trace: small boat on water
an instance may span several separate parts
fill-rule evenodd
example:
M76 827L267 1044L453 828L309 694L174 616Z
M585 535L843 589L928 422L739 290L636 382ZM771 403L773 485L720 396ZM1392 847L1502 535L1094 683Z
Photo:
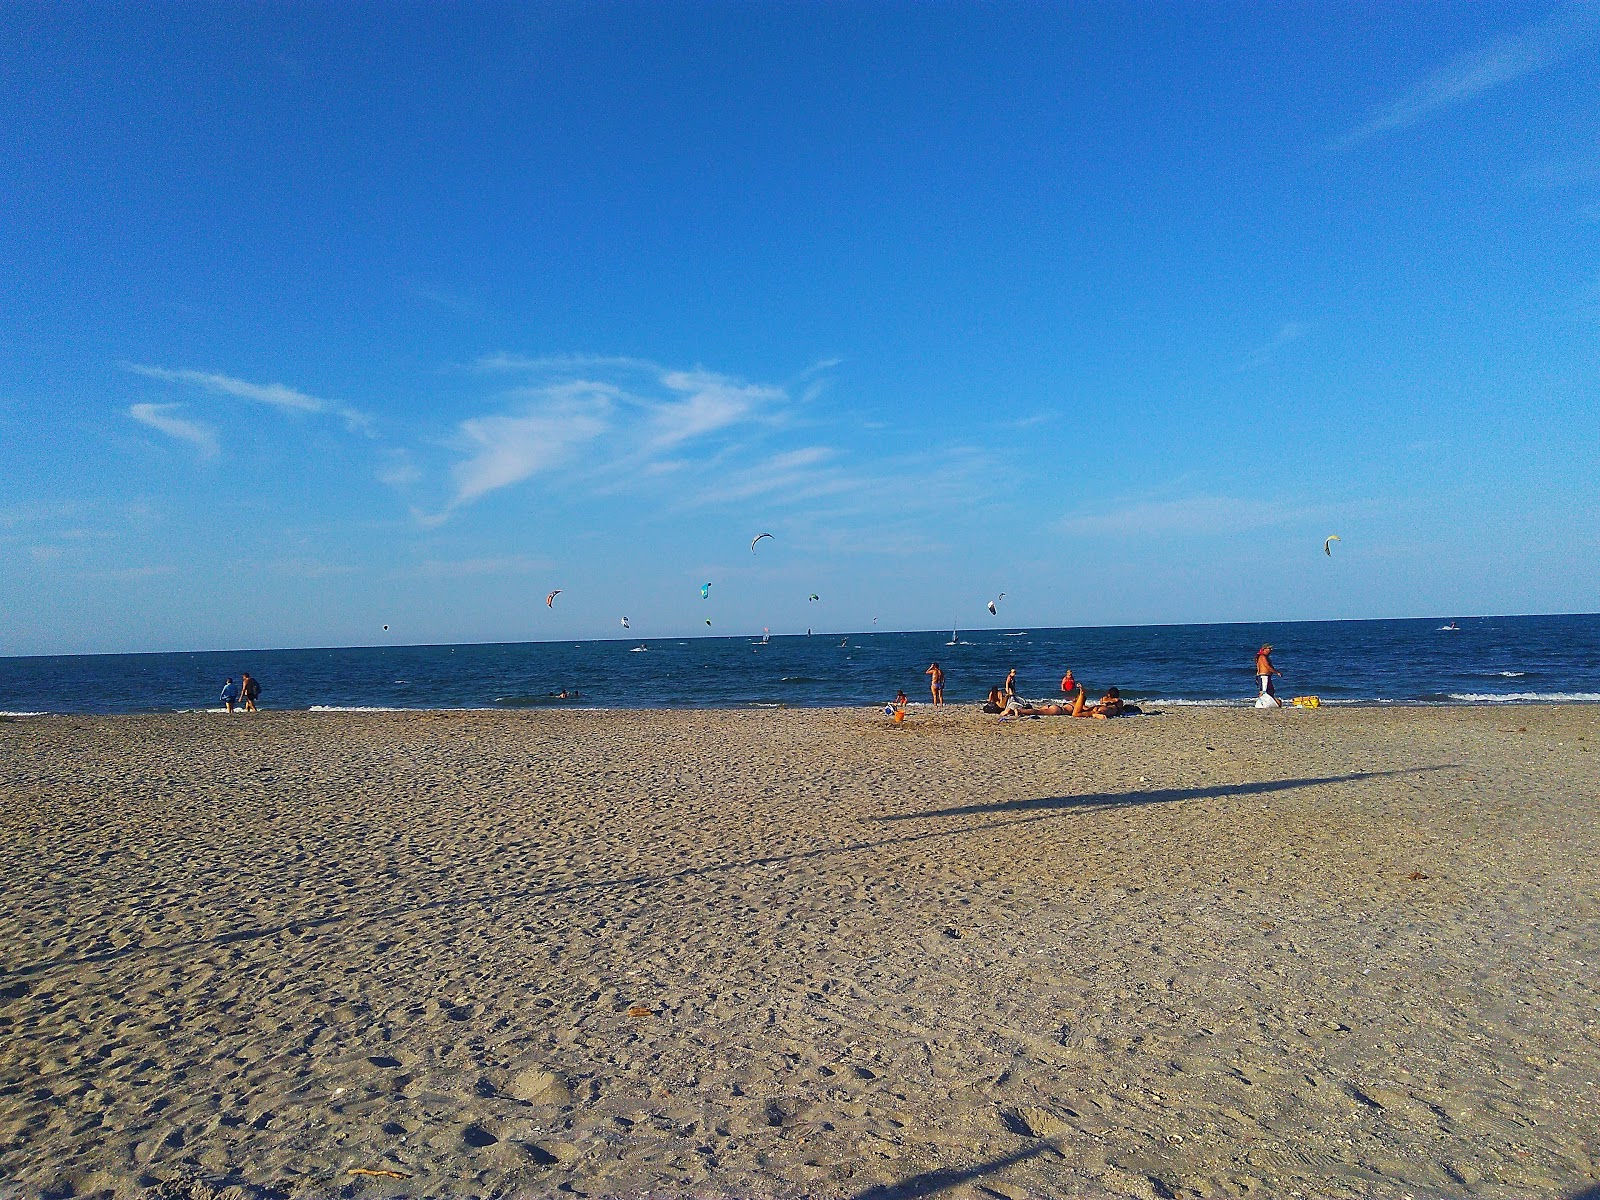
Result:
M1459 631L1459 625L1453 620L1445 625L1438 627L1438 631Z

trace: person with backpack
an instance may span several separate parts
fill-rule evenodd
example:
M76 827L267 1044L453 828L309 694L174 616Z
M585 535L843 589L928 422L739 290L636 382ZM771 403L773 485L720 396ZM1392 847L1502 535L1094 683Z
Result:
M242 678L241 695L246 712L258 712L256 701L260 693L260 686L258 681L248 673L243 673Z

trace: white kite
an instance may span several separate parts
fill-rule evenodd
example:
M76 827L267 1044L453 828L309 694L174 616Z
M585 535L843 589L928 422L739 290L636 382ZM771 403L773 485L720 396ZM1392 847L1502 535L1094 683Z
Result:
M1331 535L1325 540L1324 549L1327 556L1331 557L1331 543L1343 540L1337 535Z
M756 548L756 544L763 539L773 539L773 534L764 532L757 535L750 543L752 554L755 554Z
M629 618L625 616L620 617L620 624L622 628L627 629L631 628Z

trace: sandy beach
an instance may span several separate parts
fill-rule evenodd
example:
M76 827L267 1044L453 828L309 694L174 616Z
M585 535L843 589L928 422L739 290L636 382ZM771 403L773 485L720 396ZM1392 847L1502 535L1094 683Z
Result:
M1134 720L997 722L971 711L919 709L897 730L877 711L186 714L0 721L0 1196L262 1196L1149 1197L1567 1197L1600 1181L1600 783L1600 706L1265 712L1181 708Z

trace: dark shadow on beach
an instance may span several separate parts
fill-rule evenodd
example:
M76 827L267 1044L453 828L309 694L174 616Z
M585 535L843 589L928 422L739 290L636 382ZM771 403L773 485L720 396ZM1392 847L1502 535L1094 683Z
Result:
M1600 1184L1593 1184L1579 1191L1568 1194L1561 1200L1600 1200Z
M96 953L66 956L0 970L0 977L26 977L59 968L158 956L308 931L344 923L359 924L506 900L549 898L601 890L641 888L907 845L933 839L961 837L1058 818L1064 810L1094 811L1100 809L1265 793L1449 769L1449 763L1436 766L1328 777L1291 779L1262 783L1039 798L867 818L876 821L962 816L1027 815L741 860L687 866L674 871L577 881L540 887L461 893L442 899L358 912L330 913L320 917L245 928L207 937L151 946L133 945ZM17 983L15 995L26 994L29 984Z
M851 1200L912 1200L916 1198L933 1196L941 1192L997 1172L1044 1152L1058 1150L1051 1141L1041 1140L1019 1151L966 1168L942 1168L920 1174L895 1184L874 1186L857 1194Z
M940 817L992 815L1002 813L1094 807L1138 805L1235 796L1248 796L1322 785L1339 784L1453 768L1448 764L1433 766L1381 772L1362 772L1330 777L1292 779L1252 783L1222 784L1205 787L1163 789L1118 793L1091 793L1079 795L1015 800L915 812L883 815L870 819L881 822Z

